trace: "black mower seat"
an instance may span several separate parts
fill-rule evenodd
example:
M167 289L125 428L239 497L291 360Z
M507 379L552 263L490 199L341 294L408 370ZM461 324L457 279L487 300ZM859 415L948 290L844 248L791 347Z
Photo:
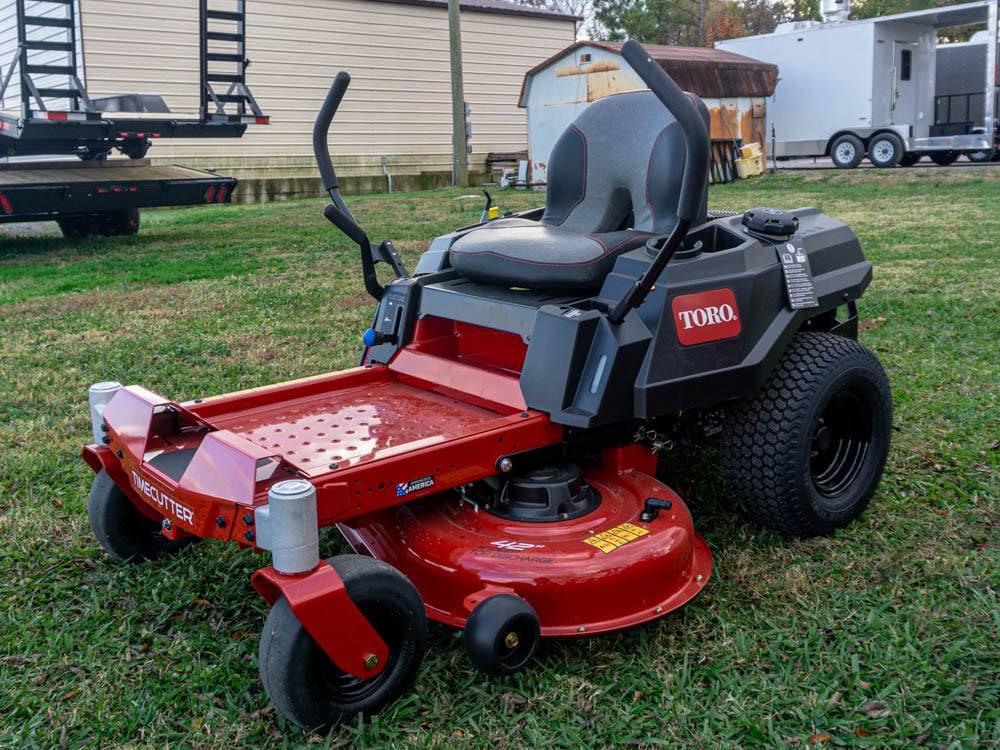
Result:
M592 290L600 287L618 255L643 244L652 235L668 233L676 223L676 211L685 162L684 138L676 121L651 91L638 91L609 96L592 103L557 140L549 160L546 208L539 222L514 217L492 221L459 237L450 248L450 262L458 273L470 279L533 289L560 290Z

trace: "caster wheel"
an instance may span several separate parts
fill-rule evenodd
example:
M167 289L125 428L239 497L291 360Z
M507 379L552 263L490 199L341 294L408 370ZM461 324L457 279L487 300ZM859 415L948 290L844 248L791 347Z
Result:
M861 516L879 484L887 457L892 429L892 403L888 380L874 353L855 340L828 333L798 333L762 390L731 409L719 449L726 486L748 515L769 528L803 538L829 534Z
M172 541L162 535L160 525L143 514L118 487L103 469L94 478L88 501L88 517L93 534L107 553L118 562L137 562L154 559L164 554L176 552L197 539L192 537Z
M358 555L342 555L328 560L343 581L349 596L389 648L388 663L378 675L365 680L343 672L331 661L298 621L286 599L280 598L271 609L262 632L259 648L259 672L268 696L285 718L306 731L324 729L360 714L367 715L376 713L399 697L413 682L423 657L427 630L425 610L419 593L402 573L382 561Z
M541 639L539 622L535 611L527 601L515 595L502 594L487 598L476 606L468 618L464 631L464 642L467 654L474 665L483 672L493 675L511 674L526 668L532 660Z

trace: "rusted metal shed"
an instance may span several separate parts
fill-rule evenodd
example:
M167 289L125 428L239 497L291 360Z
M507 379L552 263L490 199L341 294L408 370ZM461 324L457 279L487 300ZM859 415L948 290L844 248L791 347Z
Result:
M557 137L590 102L608 95L645 88L620 53L620 43L579 41L544 60L525 74L518 104L527 110L531 178L533 182L546 182L548 156ZM682 88L701 97L709 109L711 117L711 138L718 144L738 142L758 142L763 150L766 145L765 120L765 97L773 94L778 78L778 66L724 50L656 45L644 45L650 56L660 64Z

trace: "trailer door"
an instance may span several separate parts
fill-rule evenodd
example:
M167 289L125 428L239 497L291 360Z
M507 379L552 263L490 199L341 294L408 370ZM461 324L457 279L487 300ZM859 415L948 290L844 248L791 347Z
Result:
M916 83L914 76L915 51L918 45L914 42L895 40L893 44L893 66L892 70L893 94L890 103L890 124L914 125L917 105L917 98Z

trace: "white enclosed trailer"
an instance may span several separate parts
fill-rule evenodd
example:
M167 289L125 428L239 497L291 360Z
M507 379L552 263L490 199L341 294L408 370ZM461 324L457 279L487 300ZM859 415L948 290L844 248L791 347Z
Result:
M997 86L996 51L998 9L997 0L982 1L855 21L842 20L845 11L826 13L826 22L795 22L780 25L774 33L717 42L717 47L779 65L779 82L767 105L767 129L774 141L772 154L779 159L829 155L839 167L855 167L866 155L878 166L913 163L924 153L945 164L961 153L992 149L996 127L995 94ZM984 104L980 122L959 133L935 126L935 90L938 29L972 24L984 25L988 40L982 83Z

